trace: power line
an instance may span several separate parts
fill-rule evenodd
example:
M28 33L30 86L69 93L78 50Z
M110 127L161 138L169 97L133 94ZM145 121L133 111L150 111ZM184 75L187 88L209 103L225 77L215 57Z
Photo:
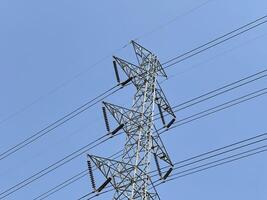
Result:
M256 144L267 140L267 138L260 139L237 147L235 147L234 146L253 140L260 138L267 135L267 133L263 133L244 140L227 145L207 152L178 162L174 163L174 166L177 166L172 170L175 170L189 166L203 161L206 160L217 157L221 155L225 154ZM242 155L250 153L255 151L260 150L259 152L263 152L267 151L266 146L267 148L267 145L263 145L258 147L238 153L222 158L218 159L214 161L203 164L172 174L170 177L176 177L174 178L168 179L163 182L167 182L178 178L176 176L184 173L210 165L233 158L238 156L242 156L243 157L236 158L231 161L222 162L225 164L243 158L247 157L250 155L254 155L259 153L256 153L258 152L247 155L243 156ZM216 154L200 159L196 161L179 166L176 165L178 165L210 154L214 153L216 152L220 152ZM80 200L94 193L90 193L86 195L78 199ZM179 178L192 174L192 171L191 173L179 176ZM154 182L155 183L162 181L160 179ZM228 150L229 146L230 147L234 147L234 148ZM158 175L155 174L150 177L154 177ZM222 165L222 163L215 165L218 166ZM200 171L198 170L193 172L193 173L199 172ZM223 149L227 149L227 150L221 152L220 153L221 150L225 150ZM156 170L155 170L150 173L152 173L156 172ZM158 183L160 184L154 185L157 186L163 183ZM208 167L207 169L211 168L212 167ZM203 171L203 169L199 170L201 171ZM266 148L263 150L260 149ZM96 195L98 195L98 196L102 193ZM112 190L107 190L110 191Z
M42 170L28 178L11 187L4 191L0 193L0 199L2 199L12 194L22 188L26 186L44 176L50 173L56 169L64 165L69 162L88 151L105 142L111 138L109 137L105 139L104 138L108 135L105 135L101 137L87 145L72 153L60 160L56 162Z
M200 112L190 116L182 119L178 121L178 124L170 128L169 130L191 122L204 117L226 109L231 107L242 103L247 101L258 97L267 93L266 88L265 89L259 90L255 92L253 92L238 98L227 102L211 108ZM229 146L224 147L227 148L240 143L242 142L249 141L247 140L236 143L235 143ZM164 130L160 132L159 133L159 134L168 133L166 132L168 131ZM264 136L262 135L258 136L257 136L250 139L249 140L257 138L257 137ZM219 149L215 151L222 150L223 149ZM207 152L210 153L214 153L212 152ZM199 116L196 118L194 117ZM199 155L202 156L204 155Z
M214 158L221 155L235 151L246 147L260 143L267 140L267 138L264 138L256 141L250 142L252 143L244 144L244 145L233 148L219 153L206 157L192 162L179 166L178 166L173 169L177 169L175 170L182 168L198 163L203 161L208 160L212 158ZM176 163L173 165L177 165L182 162L178 162L180 163ZM190 158L191 161L194 158ZM264 145L265 148L266 146L267 148L267 145ZM225 150L225 147L223 147L220 149L224 148ZM263 134L266 135L266 134L267 133ZM262 147L260 147L260 148L264 148ZM258 146L257 148L259 148Z
M78 115L104 99L105 98L103 98L85 109L84 110L83 108L98 98L113 90L113 89L117 87L117 85L99 95L95 98L90 101L79 107L75 110L68 114L41 130L37 132L31 136L14 146L4 152L0 154L0 160L1 160L16 152L17 151L33 142L38 139L44 135L45 135L59 126L63 124ZM241 27L236 29L213 40L185 53L181 55L171 59L163 63L163 65L173 61L179 58L189 54L205 46L225 37L250 25L261 20L266 18L267 16L266 15L262 17ZM200 53L208 49L224 42L232 38L242 34L267 22L267 20L264 21L249 28L239 33L234 35L229 38L223 40L218 43L195 53L194 54L173 63L164 67L165 68L167 68L182 61ZM81 109L83 109L81 112L78 111ZM111 94L106 96L106 97L111 95ZM74 113L79 112L76 114Z
M1 160L10 155L14 153L20 149L24 147L41 137L49 132L55 128L52 128L52 129L47 132L45 132L39 135L39 133L37 133L32 136L28 138L22 142L13 147L2 154L0 156L4 156L0 158L0 160ZM59 125L56 125L55 129L57 127L69 120L88 109L87 107L85 110L84 108L81 112L79 111L78 110L78 114L75 114L62 123L59 123ZM107 94L104 98L108 96L112 94L110 94L108 95ZM54 126L52 125L54 124L50 125L47 127L50 128L50 126ZM63 117L62 120L65 120L65 117ZM42 130L43 131L47 130L46 129L46 128ZM115 87L111 89L113 90L116 86ZM100 101L104 99L102 97L102 99ZM117 91L116 89L115 93ZM99 102L98 100L97 104ZM83 108L83 107L84 106L80 107ZM267 21L263 22L264 23ZM94 105L97 103L93 104ZM34 137L37 136L36 138ZM101 96L103 96L102 94ZM75 110L74 112L76 112ZM14 152L13 150L14 148Z
M265 94L267 93L263 91L267 90L266 89L262 89L255 92L250 93L244 96L238 98L219 105L206 110L200 112L190 116L182 119L176 122L176 123L180 123L179 124L172 128L186 124L192 121L194 121L198 119L225 109L249 100ZM180 106L204 96L204 95L208 95L226 88L235 84L251 78L261 74L267 70L263 70L263 71L256 73L247 77L241 79L232 83L226 85L217 89L200 96L192 99L193 100L187 101L185 102L176 106L173 107L176 108ZM175 112L181 111L180 110L180 109L175 110ZM258 76L257 78L253 79L253 81L256 80L258 80ZM165 131L164 129L164 131L159 134L161 134L167 131ZM237 86L233 87L236 88ZM240 86L239 84L238 88ZM262 92L264 93L259 93ZM118 152L119 153L122 151Z
M175 177L174 177L170 179L165 181L168 182L174 180L190 175L203 171L219 166L236 161L242 159L265 152L267 151L267 149L265 149L263 150L257 151L257 152L242 156L237 158L231 159L227 161L217 164L211 166L198 170L182 175ZM267 147L267 145L265 145L260 147L259 147L248 151L231 156L227 157L228 158L221 159L217 161L214 161L210 163L200 166L198 168L215 163L216 162L223 161L221 160L226 160L235 156L237 156L245 153L252 152L256 150L261 149ZM195 170L197 168L196 166ZM191 170L193 170L192 168Z
M198 63L196 63L177 73L171 74L173 75L168 76L168 79L165 79L161 81L160 80L160 84L164 83L168 80L172 79L191 70L201 66L202 65L213 60L218 57L220 57L242 47L246 46L251 43L262 38L266 37L267 34L266 33L262 33L264 34L259 35L248 40L246 40L237 45L223 51L213 56L202 61Z
M47 126L34 134L26 139L10 148L4 152L0 154L0 160L2 160L7 157L13 154L19 150L25 147L43 136L72 119L95 105L116 92L122 88L119 88L115 90L114 89L118 86L115 86L102 93L93 99L87 102L66 115Z
M79 180L87 175L88 175L88 169L87 169L80 172L68 179L56 186L50 189L49 191L45 192L38 196L33 199L34 200L41 200L46 198L66 187L71 184ZM112 155L108 157L111 158L115 159L121 156L121 151L119 151L115 153ZM115 156L117 157L114 157Z
M133 199L136 197L143 199L149 198L154 199L160 199L149 175L151 162L150 163L151 155L154 155L155 161L160 177L164 180L169 176L173 169L173 164L160 138L160 134L157 130L154 124L154 106L157 104L164 127L167 131L173 125L176 119L175 113L170 106L160 86L156 80L158 75L166 77L166 73L157 59L157 57L148 50L133 42L135 53L138 60L139 66L135 69L133 65L124 60L115 57L115 68L117 62L129 78L139 75L132 81L137 90L134 96L134 102L132 108L128 109L123 107L108 103L104 103L105 107L111 114L119 124L120 130L122 127L128 136L124 148L124 153L120 161L115 160L88 154L88 161L92 186L94 190L100 192L110 183L111 183L115 190L114 199L120 199L125 196L128 199ZM96 190L95 182L92 173L90 162L94 163L107 180ZM241 98L229 101L235 105L259 95L260 92L267 93L267 87L257 91L241 97ZM162 159L169 168L167 172L163 175L161 171L161 167L158 162L158 159ZM166 113L173 118L166 125L162 112ZM107 116L105 118L107 129L109 132ZM248 97L248 98L238 102L239 99ZM153 134L152 133L153 128L157 131ZM140 76L144 72L148 74ZM229 104L228 101L225 105ZM119 79L117 75L118 83Z
M267 133L262 133L264 134L261 134L245 139L228 145L212 150L198 155L175 163L175 165L181 164L189 161L194 160L198 158L200 158L204 156L208 156L207 155L222 151L223 150L245 143L262 137L267 136ZM264 140L260 139L261 140L255 140L257 141L261 141L259 142L266 140L266 137ZM252 143L247 143L250 144L254 144L254 142L250 142ZM223 152L227 152L230 150L227 150Z
M263 133L234 143L233 143L216 149L203 153L175 163L173 165L177 167L173 168L176 170L182 168L190 166L209 159L213 158L241 149L263 142L267 140L267 133ZM158 171L156 170L155 170L151 172L153 173ZM168 167L164 167L161 169L165 169ZM266 147L267 147L267 145L263 146ZM184 164L183 165L179 165L182 164ZM239 145L241 146L236 146ZM206 156L208 157L203 157ZM197 159L199 160L194 160ZM187 163L185 164L182 163Z
M237 83L239 83L243 81L253 77L261 74L265 72L267 70L263 70L263 71L257 73L249 76L237 81L222 87L212 91L200 96L193 99L189 101L182 103L184 104L180 104L176 106L175 107L175 108L190 102L205 96L218 91L228 87ZM223 93L227 91L229 91L233 89L241 86L251 82L257 80L266 76L267 75L262 75L264 76L261 76L252 80L246 82L234 87L231 89L229 89L223 92L221 92L217 94L212 96L213 97ZM206 100L212 98L210 97L209 97L204 100ZM204 101L202 100L198 102L197 103ZM191 105L193 105L197 104L195 103L193 104Z
M242 103L256 98L263 95L267 94L267 88L262 88L264 89L261 89L243 96L227 102L211 108L198 113L182 119L174 123L177 125L172 126L169 130L174 128L188 123L196 120L210 115L220 111L224 110L233 106L238 105ZM184 121L186 122L183 122Z
M173 123L173 124L174 125L167 129L161 128L158 130L160 135L169 131L170 130L183 125L210 115L226 109L240 104L256 98L263 95L267 94L267 87L247 94L243 96L237 98L218 105L213 107L197 113L181 119ZM180 111L178 110L174 110L174 112Z
M208 0L206 1L205 1L195 6L189 10L185 12L180 15L176 16L172 19L161 25L150 30L151 31L146 32L141 35L137 37L135 37L134 41L137 41L141 39L142 38L146 37L146 36L158 31L159 30L167 26L176 21L182 17L183 17L201 8L211 2L215 0Z
M34 199L37 199L42 200L50 196L64 188L75 182L88 175L87 170L83 171L83 173L79 173L78 177L77 175L74 176L70 179L69 179L60 185L59 184L57 188L54 188L39 196Z
M51 90L47 93L39 97L27 105L20 109L12 113L5 118L1 120L0 119L0 124L1 124L7 121L13 117L23 112L43 99L43 98L56 92L60 89L64 87L73 81L77 79L89 71L94 67L98 65L111 56L116 52L120 51L128 46L130 43L128 42L113 51L112 54L107 55L99 59L99 60L94 63L90 65L90 68L88 67L81 71L76 74L67 80L63 82ZM161 25L157 27L156 27L150 31L136 37L135 38L134 40L138 40L146 36L147 35L155 32L172 23L181 17L183 17L187 15L204 6L214 0L208 0L196 6L195 6L184 13L175 17L172 19Z
M251 30L257 27L266 23L267 21L267 20L263 21L264 22L257 23L255 22L261 21L266 18L267 18L267 15L264 16L259 18L245 25L240 27L221 36L208 42L182 54L171 59L161 64L163 65L167 65L163 68L168 68L185 60L201 53L207 50L220 44L238 36ZM241 30L243 31L237 33L233 35L232 34L240 30ZM169 64L167 64L173 61L174 61L176 62ZM213 43L217 41L219 41L218 43L212 44ZM250 27L249 27L249 26L253 24L256 24ZM231 36L226 38L224 37L228 36L231 35ZM247 27L248 27L250 28L245 29L243 29ZM177 61L174 60L180 59ZM203 49L201 48L206 47Z
M267 133L263 133L241 141L237 142L209 151L193 157L177 162L172 165L177 166L173 168L173 170L177 170L183 168L199 163L203 161L212 159L222 155L230 153L256 144L264 142L267 140ZM237 155L241 155L248 152L258 150L267 147L267 145L262 145L264 146L257 147L251 150L245 151L241 153L235 154L234 155L235 156ZM150 177L154 177L158 175L153 173L157 172L157 170L155 170L151 172L153 175ZM183 173L191 170L196 168L191 168L184 171L178 173ZM228 159L234 156L233 155L229 157L226 158ZM168 167L164 167L161 169L165 169ZM220 152L215 154L212 154L216 152ZM194 159L200 158L202 159L200 159L196 160ZM203 158L200 157L206 156L208 156ZM234 147L230 149L227 149L231 147ZM258 138L260 139L256 140L254 140ZM241 146L236 146L239 145L242 144ZM225 149L227 150L223 151L221 151ZM214 162L210 163L208 164L214 164L212 163ZM192 161L188 163L187 162L189 161ZM222 159L218 160L221 161L221 160ZM186 163L187 164L185 164L182 163ZM181 164L183 164L183 165L179 165ZM202 164L201 167L203 167ZM248 142L251 141L253 142ZM223 160L225 159L224 157Z
M213 98L228 92L243 86L261 79L266 77L267 76L266 72L267 72L266 68L265 70L263 70L254 74L248 76L239 80L223 86L214 90L210 91L206 93L184 102L173 107L173 109L178 108L180 108L175 110L175 112L177 112L185 109ZM159 115L159 113L155 115L155 116ZM158 118L157 118L155 119L160 119ZM257 75L262 75L260 76ZM255 78L253 79L250 78ZM239 84L236 83L241 83ZM229 86L234 86L232 87Z
M97 191L99 192L103 190L112 180L112 186L116 189L115 198L120 200L122 196L128 197L130 195L132 199L135 195L139 195L142 198L146 196L150 196L150 188L147 186L152 184L152 188L155 194L155 198L159 198L153 183L150 181L149 171L145 170L150 166L150 158L146 158L149 154L149 146L145 143L149 143L149 137L154 138L150 132L143 142L141 143L142 140L141 135L141 129L136 140L136 138L133 136L128 139L130 146L129 152L133 148L137 148L137 153L133 155L131 154L128 155L128 149L127 142L125 146L127 157L122 159L121 165L124 170L122 171L115 169L118 163L117 161L113 160L111 161L105 158L89 155L90 160L96 165L107 179L103 184ZM147 90L149 91L148 95L151 101L153 99L156 94L153 88L157 88L155 85L155 78L154 80L155 73L149 74L154 78L146 80L146 87L141 87L142 91L140 95L140 99L135 99L135 101L140 101L142 109L141 113L143 116L145 112L149 113L147 121L152 120L150 126L143 125L151 129L153 122L153 118L150 117L154 115L153 110L148 107L144 112L144 103L143 99L146 99L146 97L143 98L144 93L146 94ZM116 106L117 105L111 105L109 110L117 121L123 126L124 126L128 119L127 119L125 123L124 115L128 112L127 117L128 115L135 116L133 111L124 111L124 108ZM164 108L167 113L172 115L174 118L166 127L168 128L171 126L169 124L173 124L176 118L174 113L166 101L164 94L156 97L162 99L159 105L159 109L161 116L163 124L166 125L162 116L161 108ZM151 52L138 45L134 47L136 55L140 65L144 62L147 63L143 59L144 56L148 60L152 59L147 55L153 54ZM199 53L230 39L251 29L259 25L256 25L246 30L244 30L220 42L202 50L196 53ZM158 148L162 151L167 163L172 166L170 159L165 152L165 150L161 150L160 146L159 145L151 148ZM126 72L127 76L131 77L132 71L131 67L126 67L128 71ZM142 147L145 151L144 155L139 160L138 154L142 151ZM133 159L137 159L133 168L128 165ZM133 130L131 125L128 130L124 132L129 133L132 131L136 131L136 126ZM163 179L169 175L173 168L170 168L166 173ZM154 155L155 157L155 162L157 161L158 151L155 151ZM132 182L138 180L135 176L142 177L140 182ZM264 91L266 88L252 93L253 94L257 94L259 92ZM139 88L140 81L138 82L134 82L137 88ZM161 177L160 166L156 163L159 173ZM242 97L248 97L250 98L244 100L247 100L255 97L249 97L249 96L250 94ZM153 107L155 102L154 101L148 104ZM178 62L177 61L171 64L163 68L166 68ZM137 120L141 127L140 117L138 117ZM143 193L139 193L138 189L143 189ZM141 172L139 172L139 165L142 165ZM235 99L233 105L239 104L241 102L235 102ZM114 180L111 178L117 176L118 180ZM165 74L164 69L160 66L163 74ZM154 62L149 66L153 69L154 65L153 66ZM119 188L122 184L125 189ZM149 96L152 91L153 98ZM155 134L159 137L160 134L158 132ZM119 63L122 61L116 61L123 67L125 67ZM130 179L126 181L124 176ZM132 108L135 109L135 102ZM153 59L158 62L153 55ZM140 86L144 86L142 81ZM132 176L131 170L135 174ZM126 191L129 186L130 191ZM140 80L145 79L142 76ZM137 108L139 109L139 104L137 104ZM137 185L137 190L135 189L135 185ZM159 88L160 93L161 95L161 88ZM192 54L191 57L197 54ZM142 162L144 162L145 160L145 166ZM151 85L147 86L147 84L148 83ZM138 74L140 72L134 72ZM146 145L143 148L144 143ZM152 83L154 84L152 88ZM143 130L147 130L146 128ZM154 197L150 198L154 199Z
M267 72L267 70L266 69L246 77L239 80L226 85L217 89L213 90L209 92L194 98L190 100L178 105L173 107L173 108L177 108L189 103L214 93L218 92L220 93L218 93L208 97L204 98L204 100L198 101L196 102L199 103L212 98L230 91L236 89L240 87L256 81L260 79L265 78L267 75L267 74L262 75L263 73ZM235 84L239 83L252 78L253 77L260 75L262 76L260 76L255 78L251 80L245 82L238 85ZM179 110L184 109L196 104L195 102L194 104L190 104L190 105L179 109ZM235 86L230 88L228 87L232 86L235 85L237 86ZM223 91L221 91L223 89L227 89ZM220 90L221 92L219 92Z

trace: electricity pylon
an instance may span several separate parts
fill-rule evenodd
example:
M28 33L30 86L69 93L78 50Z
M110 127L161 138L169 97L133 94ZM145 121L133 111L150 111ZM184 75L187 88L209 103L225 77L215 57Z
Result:
M112 200L120 200L124 199L131 200L156 200L160 199L155 187L153 185L153 181L151 175L151 158L153 155L158 175L163 181L171 174L173 165L169 156L158 133L154 120L154 112L155 106L157 106L164 128L168 128L175 122L175 115L170 106L157 80L160 77L168 78L161 64L155 55L137 43L132 41L133 46L138 62L138 66L117 57L115 57L113 62L117 80L122 87L131 82L136 88L133 104L131 109L126 108L109 103L104 102L103 112L107 130L112 136L121 130L125 132L127 138L123 151L121 161L101 157L92 155L88 155L88 165L93 189L97 192L101 192L109 183L116 190ZM92 161L104 176L107 180L98 188L96 188L91 163ZM111 131L110 130L106 109L108 110L117 122L118 126L115 130ZM127 80L121 83L117 67L118 64L128 77ZM167 116L172 119L167 123L164 121ZM168 170L162 171L163 164Z

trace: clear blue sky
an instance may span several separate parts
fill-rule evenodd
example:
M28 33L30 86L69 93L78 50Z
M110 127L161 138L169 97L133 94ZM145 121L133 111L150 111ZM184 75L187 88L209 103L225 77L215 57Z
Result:
M0 89L1 93L0 104L0 153L19 142L108 88L115 83L111 57L113 54L135 62L132 49L128 46L121 48L131 40L137 38L141 44L155 52L162 62L266 14L267 4L266 0L213 0L198 9L188 11L202 4L205 0L131 1L120 0L116 1L64 0L0 0ZM162 85L171 104L175 105L228 83L267 68L266 54L267 34L267 24L171 68L166 74L175 76ZM263 96L257 99L175 129L164 135L163 139L174 162L263 132L267 131L266 115L267 107L267 97ZM252 200L266 200L267 154L263 154L168 183L157 188L163 200L172 199L192 200L196 199L215 200L233 199ZM24 149L0 162L0 190L6 189L100 136L105 132L101 111L101 104L98 105ZM71 176L86 168L86 156L84 155L5 199L30 200ZM266 78L255 83L186 110L178 114L179 119L260 88L266 87ZM76 199L91 190L88 176L54 195L49 198L71 200ZM89 152L97 155L108 156L122 148L123 136ZM116 104L131 105L131 90L125 89L106 100ZM111 199L112 193L97 199Z

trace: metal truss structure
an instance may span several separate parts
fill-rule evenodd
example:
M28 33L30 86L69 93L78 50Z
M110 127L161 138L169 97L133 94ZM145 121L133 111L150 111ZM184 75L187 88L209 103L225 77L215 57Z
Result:
M115 105L110 103L104 102L103 112L107 130L112 135L116 134L121 129L126 135L126 142L124 146L122 157L120 161L115 160L92 155L88 155L88 165L93 188L97 192L101 192L109 183L116 190L112 200L156 200L160 199L155 187L153 185L153 181L151 175L151 168L155 167L160 179L165 180L171 173L173 165L169 156L158 133L154 120L155 112L155 107L157 107L163 124L164 128L168 128L175 122L175 115L170 106L157 80L160 77L168 78L162 66L156 56L151 52L135 42L131 41L138 61L138 66L114 56L114 65L116 77L121 86L131 83L135 86L136 90L132 107L130 109ZM91 162L95 165L107 180L98 188L96 188L92 170ZM106 109L112 115L118 124L118 127L113 131L110 130ZM129 79L121 83L117 67L118 64ZM167 124L164 120L167 115L171 119ZM154 158L155 164L152 166L151 157ZM162 169L163 166L168 171Z

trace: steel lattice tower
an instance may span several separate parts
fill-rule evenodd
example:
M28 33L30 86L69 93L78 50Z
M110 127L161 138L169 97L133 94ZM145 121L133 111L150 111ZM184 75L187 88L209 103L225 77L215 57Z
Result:
M100 192L106 185L110 183L116 191L113 197L114 200L120 200L124 199L131 200L156 200L160 199L153 185L153 181L150 175L151 169L151 157L154 157L156 168L161 179L164 180L168 177L172 170L172 163L159 135L154 122L155 108L156 105L165 128L169 128L175 120L175 116L162 90L159 85L157 80L159 76L167 78L166 74L156 56L148 50L136 43L132 42L135 53L139 64L137 66L117 57L114 57L114 64L117 80L121 82L118 74L117 63L129 78L121 83L122 87L131 82L132 82L136 89L133 104L131 109L126 108L105 102L103 109L107 130L113 135L122 129L126 135L126 142L123 151L121 161L114 160L91 155L88 155L88 164L94 190ZM92 161L107 179L97 190L94 182L91 163ZM119 125L114 131L110 132L109 124L106 113L106 109L110 112ZM168 124L165 123L165 117L169 115L172 118ZM164 165L169 167L167 171L162 172L161 165Z

